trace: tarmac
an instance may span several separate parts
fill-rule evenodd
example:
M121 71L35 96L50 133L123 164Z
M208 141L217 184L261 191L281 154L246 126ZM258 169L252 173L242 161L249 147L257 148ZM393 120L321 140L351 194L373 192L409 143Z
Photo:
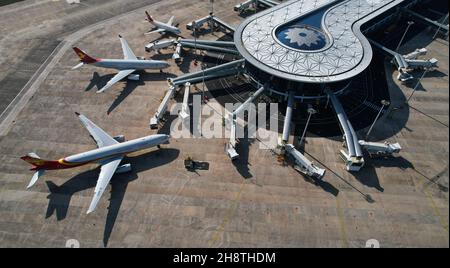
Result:
M230 161L224 150L227 139L172 139L170 144L131 155L125 161L132 164L132 172L115 176L94 213L85 215L94 191L99 169L94 164L74 169L47 172L31 190L25 190L32 175L29 165L18 158L33 151L45 159L55 159L95 148L95 144L74 114L80 111L112 136L123 134L128 140L167 130L168 120L162 130L150 130L149 123L168 87L166 78L200 69L193 64L194 51L189 52L179 67L171 60L172 50L166 49L160 54L144 52L144 45L160 36L143 36L151 28L144 20L144 10L149 10L158 20L165 21L174 14L185 38L193 38L185 28L186 24L209 13L209 1L168 0L127 9L116 17L109 15L104 21L84 22L85 26L65 34L52 56L50 45L34 69L42 68L23 77L28 86L17 86L16 101L0 121L0 247L65 247L67 242L76 239L81 247L340 247L362 248L369 239L376 239L382 247L449 247L448 154L448 101L448 41L438 38L430 43L433 32L423 32L400 48L405 51L424 43L428 50L427 57L439 58L439 69L427 74L408 105L403 104L411 93L414 83L403 85L396 80L396 74L389 62L385 63L391 101L390 111L378 121L370 137L371 141L399 142L403 149L399 155L388 159L366 159L366 165L361 172L352 174L346 171L338 153L343 146L340 140L307 135L305 149L306 155L328 171L322 181L314 182L304 177L268 150L261 150L258 141L241 141L239 149L242 157L236 164ZM173 65L163 73L150 70L141 75L141 82L127 81L118 83L102 95L94 93L114 75L115 71L87 66L77 70L70 70L79 61L70 46L76 45L95 57L120 58L122 54L118 34L122 34L138 56L167 60ZM217 16L235 26L243 19L231 8L240 1L216 1L214 8ZM17 16L23 8L32 8L38 1L27 1L0 8L0 22L3 26L3 12L8 11L11 17ZM184 159L188 157L209 163L209 169L190 172L184 168ZM55 16L62 10L80 8L61 3L51 4L44 8ZM15 32L31 22L8 22L8 31ZM224 34L206 32L202 39L218 39ZM4 55L5 47L0 40L0 55ZM13 64L20 64L24 58L17 58ZM26 20L39 19L30 14ZM2 91L5 77L0 77Z

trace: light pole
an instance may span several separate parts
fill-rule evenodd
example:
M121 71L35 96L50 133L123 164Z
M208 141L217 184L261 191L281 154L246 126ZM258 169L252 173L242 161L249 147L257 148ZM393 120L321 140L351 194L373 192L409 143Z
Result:
M419 79L417 83L413 89L413 91L408 98L405 103L408 104L412 97L416 91L418 87L421 82L421 81L425 76L428 71L429 70L425 69L422 75Z
M211 6L211 13L214 14L214 0L210 0Z
M310 106L307 110L309 115L307 121L306 126L305 124L305 128L300 140L299 145L300 147L303 142L307 129L308 126L312 115L317 113L317 111Z
M408 21L408 23L407 21L408 25L402 37L395 50L397 53L398 51L399 47L400 49L401 44L403 41L410 27L410 26L414 24L414 21Z
M382 107L381 106L380 110L371 126L366 135L366 140L367 140L373 128L380 116L385 106L389 106L391 102L384 100L381 101Z
M433 41L437 36L438 34L441 29L441 24L440 24L437 30L432 39ZM449 13L447 13L447 14L444 18L442 22L442 24L448 19L449 15Z
M195 59L194 64L197 65L197 61L199 60L197 60L198 56L197 53L198 55L197 48L197 43L196 30L196 26L197 26L195 22L195 21L192 22L193 28L194 39L195 51Z
M204 63L204 60L202 60L202 66L201 64L202 70L202 85L203 83L202 88L202 99L203 103L206 103L205 98L205 81L204 68L206 67Z

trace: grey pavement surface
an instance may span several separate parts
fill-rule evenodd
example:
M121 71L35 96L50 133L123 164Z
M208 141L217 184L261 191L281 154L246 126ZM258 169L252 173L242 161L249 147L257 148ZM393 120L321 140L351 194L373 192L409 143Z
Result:
M28 165L18 157L33 151L43 158L53 159L95 148L94 143L73 112L83 113L112 135L124 134L128 140L157 132L148 128L148 123L167 89L166 77L199 68L187 61L180 67L174 64L165 74L149 70L143 76L143 82L119 82L103 95L95 93L115 71L86 66L74 72L70 69L78 60L69 47L65 46L55 55L56 59L38 80L30 92L9 119L10 123L0 138L0 247L64 247L68 239L77 239L82 247L225 247L364 247L368 239L377 239L382 247L449 247L448 218L448 130L448 41L439 39L427 45L429 56L440 59L439 69L424 77L422 89L415 94L409 107L392 111L377 124L373 131L373 140L392 132L388 140L402 144L403 151L393 159L370 160L360 173L352 174L346 172L338 154L342 143L332 139L308 136L305 150L319 166L325 165L328 170L323 182L317 185L305 179L291 167L285 165L268 151L259 149L257 141L248 146L248 158L233 165L224 152L225 139L174 139L160 150L153 149L131 155L127 160L134 167L131 173L115 176L94 214L86 215L98 174L98 167L91 165L70 170L48 171L31 191L25 189L32 175ZM141 9L93 28L69 40L94 56L116 57L122 54L117 35L121 32L138 55L171 61L171 50L163 50L161 54L146 54L144 44L154 38L142 35L148 28ZM208 14L209 1L170 0L151 5L151 11L163 20L176 16L185 37L191 37L184 24ZM400 105L411 92L411 86L399 85L395 79L396 72L388 71L392 103ZM236 25L242 20L231 8L237 1L215 1L218 17ZM209 169L191 173L184 169L183 160L188 156L209 163ZM432 34L425 32L409 43L431 38ZM47 9L61 10L62 3L49 4ZM376 202L368 203L360 193L369 194ZM222 35L217 33L202 38L215 39Z

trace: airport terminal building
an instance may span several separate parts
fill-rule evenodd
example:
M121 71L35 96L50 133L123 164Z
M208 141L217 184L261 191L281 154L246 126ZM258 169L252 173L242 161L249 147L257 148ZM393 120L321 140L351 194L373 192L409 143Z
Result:
M172 87L166 97L175 92L175 87L244 74L256 90L243 106L232 114L234 127L237 111L241 112L246 104L252 102L261 94L272 96L278 102L286 105L283 130L279 144L284 149L290 137L294 110L301 111L309 119L316 111L316 107L326 111L332 105L331 112L342 132L346 150L341 150L340 154L348 171L359 171L365 163L363 149L378 154L389 154L400 151L400 144L369 143L359 139L342 102L351 101L353 106L367 105L381 112L385 106L389 106L389 100L379 99L375 105L366 98L353 100L358 95L368 95L368 92L358 92L362 73L371 65L373 57L372 42L366 35L385 26L398 17L399 11L410 9L421 1L389 0L349 0L345 1L327 0L308 1L304 0L287 1L282 3L267 0L259 1L250 0L236 6L234 10L241 10L252 5L257 6L261 4L269 8L248 17L235 28L222 21L213 14L188 24L187 28L194 31L207 22L211 27L220 26L233 33L233 42L198 40L180 40L174 57L178 58L181 47L199 49L234 55L234 59L229 62L191 73L169 80ZM294 149L292 154L300 166L304 167L308 175L322 177L324 171L312 166L308 160L296 158L299 154ZM236 150L236 138L232 135L227 149L230 159L236 159L239 155ZM365 77L366 91L370 88L372 95L383 95L377 92L369 78ZM159 109L150 123L155 126L162 113ZM382 100L382 106L377 103ZM236 130L232 126L232 133Z
M264 84L270 81L275 92L284 92L294 90L298 99L309 99L324 98L325 94L323 84L335 92L346 89L351 79L366 69L371 62L373 53L370 43L365 37L362 30L373 30L383 25L389 18L388 14L401 6L413 5L418 1L390 0L361 0L339 1L322 0L314 1L299 0L286 2L268 10L259 13L240 24L234 35L234 40L237 48L246 61L246 69L259 83Z

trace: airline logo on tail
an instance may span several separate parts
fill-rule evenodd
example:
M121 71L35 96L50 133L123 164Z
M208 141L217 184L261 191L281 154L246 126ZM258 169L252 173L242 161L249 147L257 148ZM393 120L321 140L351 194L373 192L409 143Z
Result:
M46 160L42 159L34 153L31 153L27 155L22 157L20 158L33 166L34 167L30 170L38 170L45 169L47 170L62 169L70 167L71 166L65 163L61 163L61 160L57 161L51 160Z
M31 155L29 155L21 157L21 159L36 167L42 166L46 164L46 161L39 158L32 157Z
M80 49L76 47L72 48L80 59L80 61L87 64L91 64L99 61L99 59L97 59L93 58L88 55L83 51Z
M85 56L86 55L80 52L78 53L77 53L80 59L83 60Z

